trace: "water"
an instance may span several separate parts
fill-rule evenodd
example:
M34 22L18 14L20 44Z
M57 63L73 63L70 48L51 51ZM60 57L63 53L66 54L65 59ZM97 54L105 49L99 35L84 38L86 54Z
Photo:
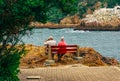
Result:
M100 53L104 56L110 57L114 57L120 61L120 39L119 35L120 37L120 32L118 31L84 31L80 30L82 31L76 30L75 32L73 29L67 28L69 29L65 28L67 29L35 29L33 30L33 34L31 36L27 37L28 36L23 37L23 41L27 44L40 45L42 46L44 41L51 35L52 35L57 42L58 43L60 39L61 36L64 36L67 43L68 44L76 44L82 47L91 47L95 49L96 51Z

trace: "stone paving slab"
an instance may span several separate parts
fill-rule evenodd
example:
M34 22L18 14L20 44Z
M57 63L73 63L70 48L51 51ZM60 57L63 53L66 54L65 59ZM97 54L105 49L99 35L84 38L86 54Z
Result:
M20 81L120 81L120 69L118 67L112 66L95 67L90 67L79 65L69 65L69 66L53 67L38 68L26 69L21 69L21 73L19 74L20 80ZM40 76L40 79L33 79L29 80L31 79L28 80L27 77L29 76Z

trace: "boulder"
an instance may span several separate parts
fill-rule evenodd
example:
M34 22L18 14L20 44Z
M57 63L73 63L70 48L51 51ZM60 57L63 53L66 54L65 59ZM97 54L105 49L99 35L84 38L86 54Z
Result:
M114 58L105 57L103 56L92 48L88 47L82 47L84 48L80 48L80 56L84 57L83 58L81 61L81 63L89 66L100 66L113 65L117 65L120 63Z

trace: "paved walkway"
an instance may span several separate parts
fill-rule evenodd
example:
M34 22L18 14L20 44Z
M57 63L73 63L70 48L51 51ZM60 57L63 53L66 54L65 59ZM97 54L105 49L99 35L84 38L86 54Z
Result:
M107 67L109 66L97 67L89 67L81 65L67 65L69 66L53 67L38 68L28 69L21 69L21 74L19 75L20 79L20 81L120 81L120 69L117 67L111 66ZM25 79L29 76L40 76L40 80L34 79L30 80L29 78L29 80Z

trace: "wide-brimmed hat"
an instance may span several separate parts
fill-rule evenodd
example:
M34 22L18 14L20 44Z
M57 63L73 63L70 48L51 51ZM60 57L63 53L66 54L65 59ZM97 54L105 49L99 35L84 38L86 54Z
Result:
M52 38L53 40L53 36L49 36L49 40L50 39Z

